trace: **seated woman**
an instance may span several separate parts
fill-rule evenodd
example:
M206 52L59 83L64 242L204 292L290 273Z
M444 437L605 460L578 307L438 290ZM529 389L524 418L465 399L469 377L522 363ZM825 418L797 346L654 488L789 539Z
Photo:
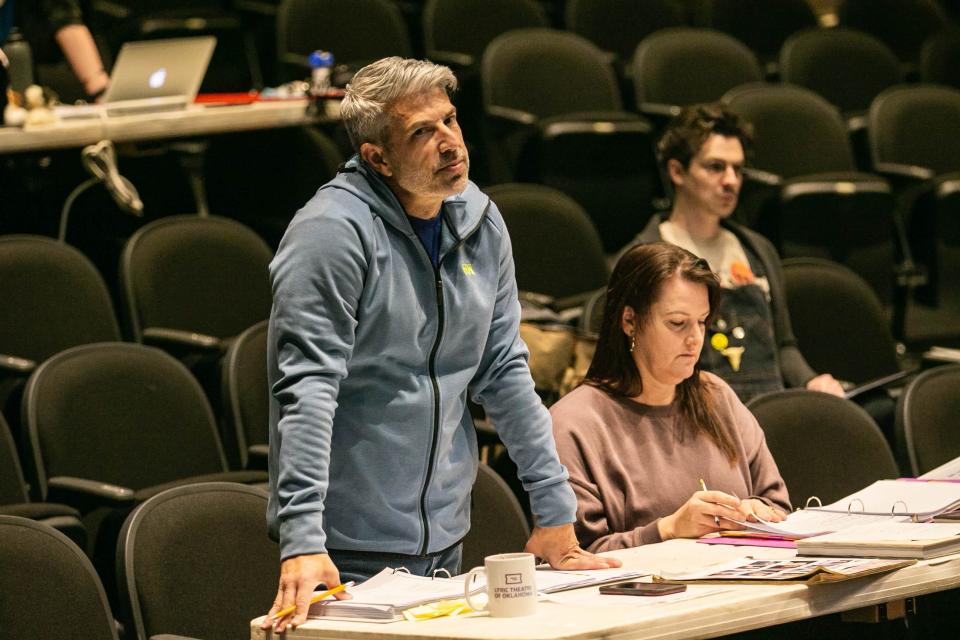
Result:
M692 538L724 529L742 528L732 520L761 518L779 522L790 508L787 490L755 418L723 380L713 374L700 371L698 363L707 324L719 305L720 283L705 261L677 246L661 242L634 246L620 258L611 276L596 353L583 384L551 407L557 447L578 499L577 535L582 546L594 552L636 546L680 537Z

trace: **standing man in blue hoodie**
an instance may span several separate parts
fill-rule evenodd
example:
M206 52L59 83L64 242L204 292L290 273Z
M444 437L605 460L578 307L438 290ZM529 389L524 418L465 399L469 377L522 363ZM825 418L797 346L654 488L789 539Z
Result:
M387 57L360 70L349 85L340 111L357 154L295 215L270 268L274 300L270 323L268 357L272 395L271 408L269 529L279 540L282 560L280 585L271 613L296 604L296 613L277 622L277 631L303 623L314 587L367 578L388 566L403 566L416 574L459 570L461 542L469 527L470 495L477 468L477 439L467 404L468 396L483 406L517 465L537 522L526 549L561 569L617 567L619 562L580 550L573 530L576 502L556 453L549 415L535 393L519 331L519 308L510 240L498 208L468 179L469 159L450 97L458 82L448 68L424 61Z

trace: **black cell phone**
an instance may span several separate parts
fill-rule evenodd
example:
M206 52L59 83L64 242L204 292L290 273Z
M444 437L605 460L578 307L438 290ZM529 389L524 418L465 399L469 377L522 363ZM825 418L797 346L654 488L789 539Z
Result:
M599 590L601 594L608 595L661 596L685 591L687 587L683 584L650 583L646 582L627 582L619 584L600 586Z

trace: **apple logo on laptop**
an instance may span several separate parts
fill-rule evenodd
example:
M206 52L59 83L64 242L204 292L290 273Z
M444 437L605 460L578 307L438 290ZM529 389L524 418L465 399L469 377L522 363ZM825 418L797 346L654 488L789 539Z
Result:
M167 72L165 68L161 67L152 73L149 77L148 83L151 89L156 89L161 88L165 83Z

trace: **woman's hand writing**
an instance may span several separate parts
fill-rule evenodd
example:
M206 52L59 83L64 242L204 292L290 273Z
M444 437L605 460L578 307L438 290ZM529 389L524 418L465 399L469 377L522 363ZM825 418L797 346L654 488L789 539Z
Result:
M674 513L659 520L658 527L662 541L677 538L696 538L706 534L723 530L743 528L726 517L741 518L739 510L741 502L738 498L720 491L698 491L691 496L689 500Z

